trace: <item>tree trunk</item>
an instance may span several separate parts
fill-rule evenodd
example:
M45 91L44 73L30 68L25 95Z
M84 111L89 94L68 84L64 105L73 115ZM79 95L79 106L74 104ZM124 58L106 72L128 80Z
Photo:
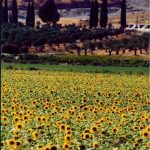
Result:
M148 53L148 48L145 49L146 53Z
M64 51L66 51L66 43L63 43Z
M137 49L134 49L134 54L136 57L137 53Z
M122 49L123 54L125 54L125 49Z
M87 49L84 49L85 55L86 57L87 53Z
M55 22L53 22L53 27L56 27L57 23Z
M119 50L116 50L116 55L119 55Z
M110 49L109 51L109 55L111 55L112 51Z
M50 21L49 23L48 21L47 24L50 28L51 24Z
M142 54L142 49L140 49L140 54Z
M80 56L80 48L77 48L77 55Z

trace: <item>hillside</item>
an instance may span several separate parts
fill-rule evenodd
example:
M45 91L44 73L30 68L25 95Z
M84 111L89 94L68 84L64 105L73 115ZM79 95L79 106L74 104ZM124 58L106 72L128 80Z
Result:
M90 6L90 1L92 0L55 0L56 3L58 8L60 9L77 8L89 8ZM139 9L148 9L149 3L149 1L147 0L127 0L127 4L128 8ZM122 0L108 0L110 8L111 7L119 7L120 5L120 1ZM30 0L18 0L18 2L20 9L26 9L27 3ZM35 2L35 4L36 8L37 8L44 3L45 0L34 0ZM101 2L101 0L97 0L99 1L100 4ZM11 6L11 2L10 0L10 4Z
M70 24L72 23L79 24L80 19L85 18L89 18L89 14L91 5L91 0L55 0L56 3L58 8L61 15L61 19L59 23L64 24ZM144 1L138 0L127 0L127 19L128 23L135 23L138 16L139 22L140 23L149 23L150 18L149 15L149 4L148 0L142 0ZM110 21L114 24L118 24L118 23L120 20L120 4L121 0L108 0L109 4L109 21ZM26 17L26 11L28 3L29 0L18 0L19 10L20 8L19 15L19 21L24 22ZM43 4L46 0L34 0L36 9ZM37 10L36 13L36 22L38 21L42 21L38 19ZM11 2L12 0L8 1L10 2L9 4L11 7ZM101 0L99 0L99 5L101 5Z

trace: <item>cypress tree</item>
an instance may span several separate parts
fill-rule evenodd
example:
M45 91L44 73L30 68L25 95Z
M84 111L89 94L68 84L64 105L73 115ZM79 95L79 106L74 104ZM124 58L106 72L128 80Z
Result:
M8 5L7 0L5 0L3 10L3 23L7 24L8 22Z
M89 23L91 29L94 25L94 20L93 22L94 14L94 1L92 0L90 14L90 16Z
M106 28L108 20L108 11L107 4L108 6L107 1L108 0L103 0L102 3L100 15L100 25L102 28Z
M95 29L98 25L98 4L97 0L94 1L92 0L90 14L90 20L89 18L90 22L89 20L90 28L95 27Z
M0 25L4 23L4 11L3 0L0 0L0 17L1 15L0 20Z
M28 3L27 13L26 18L26 26L29 26L30 28L30 21L31 11L30 0Z
M13 23L12 15L12 11L10 11L9 14L9 23Z
M121 28L126 28L126 0L122 0L121 7L121 18L120 22L121 24Z
M3 12L2 0L0 0L0 17L1 15L0 20L0 26L3 22L3 15L2 10Z
M53 25L56 25L56 22L59 21L60 17L60 15L58 11L55 3L54 0L47 0L44 5L39 8L39 16L43 22L49 23L47 24L53 23Z
M35 23L35 12L34 5L34 1L32 1L32 4L29 0L28 5L27 13L26 20L26 25L29 27L33 27L34 29Z
M94 13L94 27L97 27L98 25L98 4L97 0L95 0L94 9L95 10Z
M3 22L3 11L2 0L0 0L0 17L1 15L0 20L0 28L1 30L1 26ZM2 53L1 49L2 41L3 40L1 40L0 41L0 53ZM1 39L2 39L2 35L0 33L0 39ZM1 75L0 74L0 76L1 76Z
M33 27L34 29L35 23L35 11L34 4L34 0L32 0L31 7L31 12L30 10L31 16L31 27Z
M13 0L12 5L12 19L13 23L18 24L18 11L17 4L16 0Z

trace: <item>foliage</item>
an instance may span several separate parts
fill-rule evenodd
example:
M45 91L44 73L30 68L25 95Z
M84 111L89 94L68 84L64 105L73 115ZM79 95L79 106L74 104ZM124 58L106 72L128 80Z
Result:
M95 29L98 25L98 4L97 0L93 1L92 1L91 5L90 16L90 20L89 18L90 22L89 21L90 28L95 27Z
M42 63L59 64L63 63L75 65L77 64L80 65L86 65L103 66L130 66L130 67L134 66L138 66L149 67L149 60L145 59L142 59L138 57L132 58L117 56L84 56L66 55L61 55L43 56L27 54L23 54L22 56L21 54L18 60L15 60L15 62L23 63L31 63L38 64ZM4 60L2 61L9 60L9 56L7 60L5 56L5 59L1 59ZM11 58L9 62L14 62ZM77 45L71 45L74 46L75 46L75 49ZM90 47L90 45L87 46Z
M2 44L6 44L4 43L11 44L15 44L20 47L21 46L25 44L28 46L31 45L36 38L36 30L31 28L23 27L18 27L14 24L8 24L7 26L3 26L2 29L1 33L2 37Z
M14 0L12 2L12 22L17 25L18 23L18 13L17 2L18 1Z
M120 22L121 24L121 28L126 28L127 23L126 22L126 0L122 0L121 7L121 18Z
M33 27L34 29L35 23L35 11L34 4L34 0L32 0L31 7L31 27Z
M28 5L26 20L26 24L29 28L30 27L34 28L35 24L35 14L34 10L35 12L34 7L34 1L32 0L32 2L31 4L29 0Z
M120 74L132 74L145 75L143 74L148 75L149 73L149 68L147 67L133 67L111 66L100 66L86 65L86 68L85 65L80 65L56 64L46 63L34 64L16 63L8 63L2 62L1 67L3 69L12 70L10 69L17 70L30 70L30 68L34 68L34 70L42 70L55 71L72 72L90 73L103 73ZM2 56L4 59L4 57L6 58L3 54Z
M26 25L29 26L30 26L30 19L31 9L30 0L28 3L27 13L26 18Z
M2 53L17 54L19 54L19 50L17 46L14 44L4 44L1 49L2 51Z
M100 25L102 28L106 28L108 20L108 11L107 4L108 6L107 1L108 0L102 0L102 3L100 15Z
M28 27L21 26L20 27L18 23L18 27L14 24L8 24L2 26L1 35L1 39L2 43L0 44L15 44L20 47L23 46L32 46L30 45L38 46L42 46L47 43L51 46L55 44L59 46L59 44L63 44L65 46L65 50L69 49L71 44L72 45L76 45L80 48L78 50L82 48L83 43L88 43L88 45L93 45L90 47L85 49L85 45L84 47L84 51L88 49L92 51L93 48L93 51L96 47L101 49L103 48L107 50L109 50L111 56L111 51L115 51L118 55L120 51L124 51L127 49L134 50L135 53L139 48L142 52L142 50L146 50L146 52L148 52L149 42L149 34L147 33L142 34L144 35L136 35L132 36L129 38L125 37L121 39L113 38L116 37L122 34L122 30L120 29L84 29L86 28L81 29L77 26L73 25L69 25L64 27L61 27L57 25L54 27L55 26L44 25L42 28L36 29Z
M8 4L7 0L4 1L4 6L2 6L2 16L1 14L2 19L2 23L7 24L8 22Z
M54 0L47 0L44 5L40 7L39 12L39 16L43 22L49 23L53 23L54 26L58 20L59 21L60 16L57 10L56 4L55 4Z

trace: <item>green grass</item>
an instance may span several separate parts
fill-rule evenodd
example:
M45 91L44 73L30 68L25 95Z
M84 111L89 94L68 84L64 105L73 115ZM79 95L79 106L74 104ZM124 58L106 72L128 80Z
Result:
M90 66L72 65L68 65L62 64L58 65L40 64L28 64L10 63L2 63L2 69L11 69L34 70L43 70L60 71L78 72L93 73L115 73L120 74L118 73L133 74L144 74L148 75L149 73L149 68L147 67L124 67L106 66L105 67L99 66Z

